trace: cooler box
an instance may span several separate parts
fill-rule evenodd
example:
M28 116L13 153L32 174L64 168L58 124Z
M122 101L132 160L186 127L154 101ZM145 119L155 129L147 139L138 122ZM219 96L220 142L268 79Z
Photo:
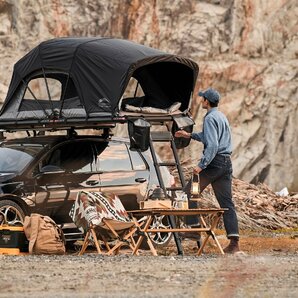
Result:
M28 246L29 242L27 239L22 226L15 226L1 225L0 228L0 254L17 254L21 252L28 252Z

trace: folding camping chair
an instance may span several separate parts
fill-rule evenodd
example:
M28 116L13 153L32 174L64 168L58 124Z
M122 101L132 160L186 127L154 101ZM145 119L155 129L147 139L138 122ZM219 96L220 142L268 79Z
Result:
M90 243L94 243L99 254L103 254L98 241L102 241L107 250L107 255L118 254L123 246L127 246L134 252L136 244L133 237L135 233L139 230L139 224L136 222L130 219L119 198L112 194L93 192L88 192L82 191L78 193L77 198L71 210L70 215L77 226L83 229L86 233L82 247L79 253L81 256L85 251ZM138 255L138 249L134 253Z
M94 242L98 253L101 254L103 253L99 245L99 240L103 241L105 246L107 250L107 255L118 254L122 246L129 246L133 252L134 251L136 244L133 237L138 228L134 222L119 222L114 220L108 219L102 219L102 224L98 226L99 225L90 225L87 232L81 249L79 255L83 254L90 243ZM114 241L113 246L109 243L112 239L113 243ZM136 252L137 256L138 254L137 250ZM92 234L93 242L91 236Z

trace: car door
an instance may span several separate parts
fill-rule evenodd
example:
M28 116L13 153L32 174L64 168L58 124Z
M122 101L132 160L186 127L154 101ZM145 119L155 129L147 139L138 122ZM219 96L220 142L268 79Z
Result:
M129 151L126 143L121 142L111 141L105 149L97 158L97 166L100 172L100 188L102 192L112 192L118 195L124 206L127 210L138 209L138 201L143 199L147 192L149 177L149 172L148 165L138 151Z
M68 141L55 147L40 163L40 173L36 179L35 198L37 209L43 214L48 214L57 222L70 222L68 214L79 190L100 191L99 176L97 172L92 140L82 140L78 139Z

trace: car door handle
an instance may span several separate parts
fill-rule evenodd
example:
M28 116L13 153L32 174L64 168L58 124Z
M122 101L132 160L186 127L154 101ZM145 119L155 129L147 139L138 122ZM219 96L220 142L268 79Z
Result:
M65 185L59 184L54 184L50 185L46 185L46 188L49 189L64 189L67 187Z
M85 182L87 183L86 184L90 186L93 186L98 184L100 182L96 180L89 180Z
M143 183L147 181L145 178L137 178L136 177L135 182Z

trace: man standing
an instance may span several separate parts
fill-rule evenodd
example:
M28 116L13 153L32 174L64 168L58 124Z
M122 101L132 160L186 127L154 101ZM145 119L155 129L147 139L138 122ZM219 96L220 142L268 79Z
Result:
M213 189L217 200L221 208L228 208L228 211L225 211L223 216L225 229L230 242L223 252L232 254L239 251L239 237L238 222L234 204L232 200L232 165L230 156L232 152L231 135L230 127L227 119L224 114L218 111L217 107L220 99L220 94L214 89L210 88L197 94L202 97L202 107L207 110L204 120L202 132L196 133L189 133L183 130L177 131L174 136L188 138L204 143L204 148L203 153L198 165L194 167L194 173L198 174L200 178L200 190L201 192L211 183Z

